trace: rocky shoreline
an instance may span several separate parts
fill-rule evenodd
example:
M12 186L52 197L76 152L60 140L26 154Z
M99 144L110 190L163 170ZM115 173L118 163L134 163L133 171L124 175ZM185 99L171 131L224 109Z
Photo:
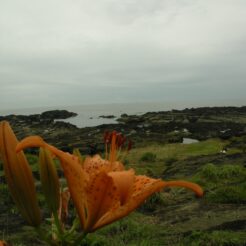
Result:
M133 141L135 146L143 146L152 143L173 143L182 142L185 137L201 140L218 137L223 139L227 139L236 136L241 136L246 134L246 106L241 107L213 107L193 108L181 110L176 110L155 112L151 112L140 115L132 115L122 114L118 120L118 124L107 124L91 127L79 128L72 124L60 120L75 116L78 114L64 110L54 110L28 116L24 115L14 115L0 116L0 121L5 120L9 121L19 139L32 135L40 135L48 142L55 145L59 148L66 151L72 151L73 148L79 148L85 154L103 151L104 147L102 136L105 131L109 131L116 130L127 136Z

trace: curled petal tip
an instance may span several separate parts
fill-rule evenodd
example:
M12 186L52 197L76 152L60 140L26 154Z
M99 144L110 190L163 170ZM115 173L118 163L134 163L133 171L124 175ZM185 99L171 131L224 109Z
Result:
M195 193L197 197L202 197L204 193L202 188L197 184L190 182L181 180L179 181L169 181L165 182L165 186L168 187L181 187L186 188L191 190Z
M28 137L19 142L16 147L16 151L17 153L21 151L26 148L33 147L44 147L45 145L45 143L41 137L37 136L32 136Z
M203 197L204 193L203 189L199 186L200 190L199 189L197 193L196 191L196 197L200 198Z

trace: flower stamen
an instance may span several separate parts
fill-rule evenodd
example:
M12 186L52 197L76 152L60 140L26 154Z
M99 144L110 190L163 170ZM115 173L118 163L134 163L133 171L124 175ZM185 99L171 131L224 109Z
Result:
M105 153L105 159L110 161L111 164L117 160L121 160L124 159L132 147L133 142L121 133L114 131L110 133L109 131L105 131L104 135ZM128 140L128 144L127 142Z

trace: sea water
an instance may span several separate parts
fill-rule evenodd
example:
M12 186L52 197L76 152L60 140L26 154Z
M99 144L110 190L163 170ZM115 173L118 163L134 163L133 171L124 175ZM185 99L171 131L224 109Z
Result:
M11 114L22 115L39 114L45 111L52 110L61 109L65 109L74 112L78 114L77 116L62 120L63 121L71 123L79 127L86 127L95 126L103 124L112 124L117 123L117 119L122 115L120 114L138 115L143 114L147 112L153 112L169 110L174 109L183 109L182 105L176 105L170 104L163 102L158 103L125 103L103 104L80 105L70 106L43 107L30 108L14 109L4 110L0 110L0 115L2 116ZM113 118L103 118L99 116L108 116L110 115L116 116Z
M68 122L75 125L79 127L86 127L95 126L103 124L112 124L117 123L117 119L123 114L134 115L140 115L148 112L152 112L165 111L175 109L181 109L194 107L205 106L220 106L218 105L199 105L199 103L177 102L173 103L169 102L146 102L142 103L124 103L102 104L98 104L67 106L46 107L26 108L17 109L1 110L0 108L0 115L2 116L11 114L22 115L39 114L45 111L52 110L61 109L65 109L74 112L78 114L77 116L62 120L63 121ZM100 117L101 116L108 116L110 115L116 116L113 118L109 119Z

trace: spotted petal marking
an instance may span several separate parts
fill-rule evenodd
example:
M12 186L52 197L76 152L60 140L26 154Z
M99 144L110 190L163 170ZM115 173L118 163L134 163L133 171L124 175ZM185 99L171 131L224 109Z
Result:
M103 216L96 224L93 229L95 230L100 228L122 218L126 216L134 210L146 200L149 196L155 192L160 191L160 189L164 186L164 182L158 179L152 179L145 176L136 176L133 186L133 191L127 202L122 206L117 207L113 209Z
M97 172L104 170L107 172L114 171L120 171L124 170L124 168L123 164L117 161L116 161L112 163L107 160L102 159L99 155L96 155L92 157L89 156L84 160L83 165L84 170L90 175Z
M102 172L95 174L90 180L86 189L87 199L87 205L88 215L87 222L85 227L85 231L89 232L100 218L108 211L114 208L119 206L120 202L119 203L120 199L119 194L115 185L114 185L112 177L111 177L105 172Z
M108 175L112 177L115 184L120 195L120 199L121 205L125 204L130 198L132 194L133 190L133 186L135 179L135 173L133 169L131 169L127 171L120 171L110 172Z

